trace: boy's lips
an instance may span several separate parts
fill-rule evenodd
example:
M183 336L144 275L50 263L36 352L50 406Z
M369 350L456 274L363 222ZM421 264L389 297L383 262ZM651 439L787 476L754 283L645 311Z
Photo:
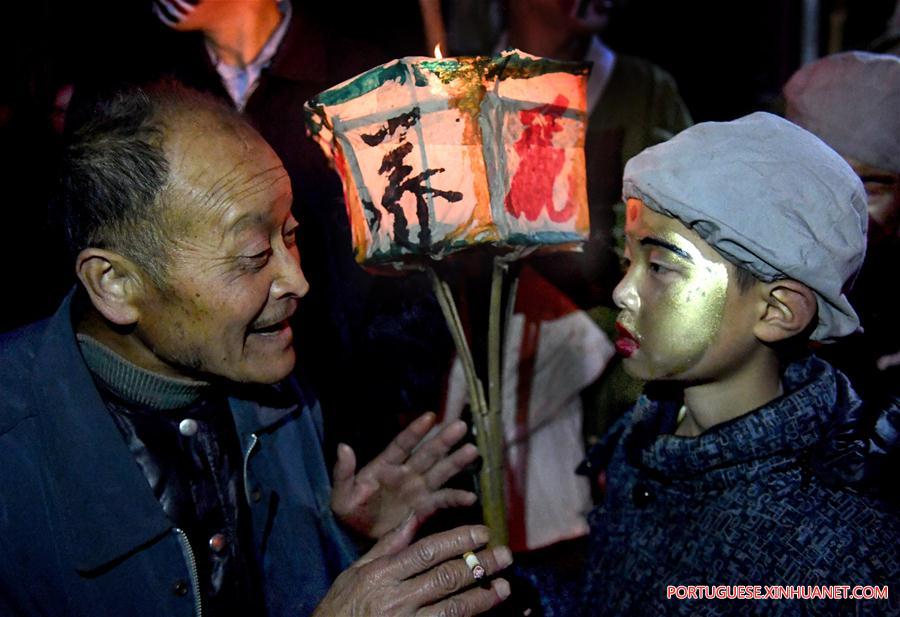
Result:
M615 342L615 346L618 353L624 357L629 357L635 353L640 346L638 341L632 333L617 321L615 325L619 336Z

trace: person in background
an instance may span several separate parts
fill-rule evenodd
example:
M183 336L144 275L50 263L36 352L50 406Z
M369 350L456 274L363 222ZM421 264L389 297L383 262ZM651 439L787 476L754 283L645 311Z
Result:
M615 52L602 41L601 33L609 24L612 3L606 0L507 0L507 32L497 47L513 46L537 55L592 62L587 94L588 116L585 151L591 232L583 253L537 257L532 262L537 269L580 307L586 310L609 338L615 338L615 312L610 294L620 275L621 230L624 224L624 210L620 201L622 172L627 161L643 149L666 140L692 124L691 114L680 97L674 79L666 71L644 59ZM588 443L595 442L615 419L634 403L644 384L623 372L619 359L614 358L595 381L581 393L585 408L583 431Z
M600 304L611 306L610 294L619 273L618 258L615 252L614 231L617 224L613 206L619 201L622 171L626 162L643 149L666 140L692 124L690 113L679 95L674 79L661 68L643 59L617 53L604 44L600 34L607 25L610 1L604 0L507 0L507 35L501 38L498 48L511 46L536 55L571 61L587 61L593 63L587 90L588 120L585 148L591 227L591 237L582 256L577 260L579 275L575 281L556 283L582 307L591 308ZM556 270L571 269L573 264L561 264Z
M866 189L870 225L866 260L849 298L860 313L862 331L851 336L840 343L822 350L824 356L849 376L858 390L868 398L881 398L900 393L900 327L897 322L900 306L896 293L885 293L885 282L897 277L895 272L900 260L900 115L896 111L900 105L900 57L852 51L831 55L806 65L794 73L784 88L786 118L814 133L840 154L856 172Z

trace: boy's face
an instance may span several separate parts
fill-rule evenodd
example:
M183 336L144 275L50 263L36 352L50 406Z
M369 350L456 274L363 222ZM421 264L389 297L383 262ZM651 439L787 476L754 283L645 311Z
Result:
M700 381L716 379L722 371L735 370L749 354L753 341L754 305L740 293L735 282L734 268L694 232L675 219L653 211L636 198L627 201L625 254L627 271L612 295L621 311L617 321L619 335L616 346L629 373L643 380L674 380Z

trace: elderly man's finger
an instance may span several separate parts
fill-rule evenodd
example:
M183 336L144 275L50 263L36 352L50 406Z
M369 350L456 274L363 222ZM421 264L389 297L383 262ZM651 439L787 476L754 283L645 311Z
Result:
M508 547L502 546L476 553L477 563L482 569L478 576L463 557L449 560L432 569L405 582L401 588L410 605L421 606L434 603L474 584L480 579L498 572L512 563L512 555Z
M384 462L396 465L404 463L436 422L436 417L434 413L428 412L417 418L395 437L383 452L376 457L375 461L380 460Z
M433 437L424 442L413 454L408 462L409 467L420 473L424 473L447 454L447 452L463 438L467 431L467 425L462 420L457 420L444 427Z
M414 537L420 523L423 519L419 517L414 513L411 513L401 524L386 534L365 554L356 562L356 566L361 566L384 556L392 555L407 547Z
M393 556L386 565L383 574L397 580L403 580L417 575L452 558L459 557L468 551L474 551L485 545L489 539L489 529L483 525L468 525L441 532L425 537Z
M340 443L337 449L337 459L333 471L333 481L332 502L339 506L348 500L352 494L353 490L353 481L356 468L356 459L355 454L350 446Z
M486 589L476 587L432 605L424 607L416 612L416 617L440 617L448 615L457 615L461 617L467 617L484 613L510 596L511 591L509 583L505 579L499 578L492 581L490 588Z
M442 486L451 478L457 474L479 457L479 452L477 448L474 444L466 444L453 453L452 455L441 460L425 473L425 484L431 490L435 490Z
M473 505L477 500L477 496L474 492L456 489L445 489L433 493L416 505L416 512L421 520L426 520L438 510L457 507L464 507Z

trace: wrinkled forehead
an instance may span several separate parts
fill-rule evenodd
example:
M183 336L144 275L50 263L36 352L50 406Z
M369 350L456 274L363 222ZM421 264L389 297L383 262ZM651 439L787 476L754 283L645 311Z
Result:
M266 153L271 149L258 133L243 120L214 110L200 109L193 110L180 108L166 112L163 119L164 131L164 148L171 164L176 167L184 156L191 160L198 156L202 159L212 160L217 158L244 157Z
M200 113L195 116L174 118L168 121L164 148L170 164L169 187L178 204L207 210L212 214L224 214L227 209L238 207L254 207L263 208L276 201L291 200L290 180L279 158L259 134L245 123L207 113Z

